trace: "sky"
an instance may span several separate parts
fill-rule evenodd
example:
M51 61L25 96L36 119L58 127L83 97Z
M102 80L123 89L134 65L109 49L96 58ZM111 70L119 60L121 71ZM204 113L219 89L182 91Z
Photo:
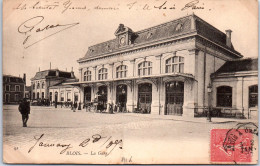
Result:
M232 29L232 42L235 49L245 57L258 57L258 5L256 0L181 0L137 0L50 0L46 1L30 0L3 0L3 74L7 74L17 76L22 76L25 72L27 76L27 85L30 85L30 79L34 76L37 71L50 69L50 62L52 69L56 68L66 71L71 71L72 67L76 76L79 77L78 65L77 60L85 56L89 46L116 38L114 34L116 30L121 23L135 31L137 31L185 16L193 13L223 32L228 29ZM193 9L189 8L182 10L189 2L198 3L194 6L204 9ZM56 24L64 26L56 26Z

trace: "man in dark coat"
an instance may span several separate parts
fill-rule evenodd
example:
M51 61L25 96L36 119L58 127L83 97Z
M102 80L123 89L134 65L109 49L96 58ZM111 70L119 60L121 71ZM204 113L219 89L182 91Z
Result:
M30 102L29 102L24 98L20 104L19 105L19 111L21 114L22 115L23 127L27 127L27 122L29 118L30 110Z

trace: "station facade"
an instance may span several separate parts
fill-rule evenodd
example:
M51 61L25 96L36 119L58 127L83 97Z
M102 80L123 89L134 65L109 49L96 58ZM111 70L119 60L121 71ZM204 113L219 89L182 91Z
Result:
M90 46L85 56L78 60L80 76L79 82L67 83L67 85L79 86L81 90L81 102L91 102L97 97L105 104L119 104L128 112L138 112L165 115L178 115L194 117L199 110L209 106L217 107L216 96L217 87L221 84L212 82L219 79L216 75L213 80L213 75L227 62L239 60L243 57L240 53L235 50L231 41L231 30L226 30L225 34L197 16L193 14L163 24L139 31L134 31L121 23L115 32L115 39L103 42L96 45ZM223 108L230 107L239 111L242 107L238 104L223 105ZM252 84L257 84L254 77ZM237 93L239 90L232 89Z

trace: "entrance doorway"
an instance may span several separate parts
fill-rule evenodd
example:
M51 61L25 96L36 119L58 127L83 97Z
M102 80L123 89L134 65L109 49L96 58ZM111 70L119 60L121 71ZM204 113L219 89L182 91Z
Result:
M142 113L151 113L152 94L152 84L148 83L142 83L144 84L139 84L138 87L138 110Z
M183 110L184 92L184 82L178 81L174 81L172 82L166 83L166 106L165 115L181 115L183 114Z
M58 92L55 92L55 103L57 103L58 99Z
M98 89L98 110L101 110L102 111L107 109L107 86L103 85L104 86L100 86Z
M84 90L84 95L85 103L90 103L91 101L91 87L85 87Z
M119 112L126 112L127 95L127 85L118 85L116 91L116 103L118 106Z

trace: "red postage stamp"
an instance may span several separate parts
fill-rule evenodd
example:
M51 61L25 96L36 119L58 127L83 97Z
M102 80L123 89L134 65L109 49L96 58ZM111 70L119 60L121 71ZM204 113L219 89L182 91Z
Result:
M252 158L254 147L253 133L250 130L246 129L212 129L211 132L211 162L216 163L250 163L252 160Z

